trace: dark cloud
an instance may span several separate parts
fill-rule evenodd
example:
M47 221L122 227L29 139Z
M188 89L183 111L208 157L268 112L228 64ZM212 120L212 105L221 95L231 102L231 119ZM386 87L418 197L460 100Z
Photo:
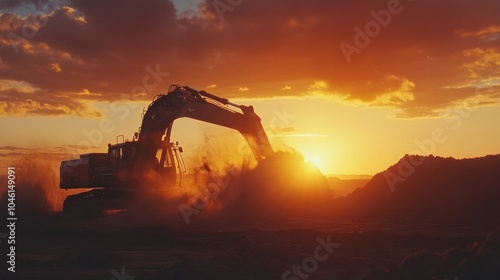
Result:
M470 1L383 1L285 1L245 1L222 12L216 9L212 0L200 4L200 14L179 16L171 1L161 0L92 1L74 0L66 6L44 16L22 17L6 13L0 16L0 80L24 82L42 93L39 98L58 108L62 101L53 96L73 100L67 106L70 110L29 110L24 113L55 114L84 112L95 115L88 101L113 101L123 98L123 94L144 100L166 90L170 83L189 84L199 89L216 83L217 93L230 97L268 97L286 95L301 96L318 92L340 96L347 102L355 100L378 106L389 106L403 109L401 116L408 117L431 115L444 108L475 97L478 85L488 85L489 91L483 92L474 105L498 103L500 64L500 3L494 0ZM372 13L388 9L388 2L397 6L399 13L391 15L391 19L365 47L358 46L359 51L349 56L350 64L339 47L342 42L355 47L355 27L363 28L374 19ZM145 91L143 82L150 73L146 66L170 75L152 81ZM26 37L27 26L37 31ZM20 102L26 102L29 97L17 95ZM280 91L286 85L290 85L292 90ZM237 91L242 87L249 87L250 91ZM1 90L0 96L8 95Z

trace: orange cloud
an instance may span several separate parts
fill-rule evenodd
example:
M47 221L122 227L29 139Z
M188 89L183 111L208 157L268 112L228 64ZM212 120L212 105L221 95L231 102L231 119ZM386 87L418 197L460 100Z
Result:
M389 0L346 2L320 0L291 2L286 0L266 1L262 0L246 1L224 13L224 21L220 19L211 1L203 1L199 14L179 15L170 0L108 0L74 0L64 7L57 7L43 15L22 16L7 12L0 15L0 80L28 84L37 89L36 98L0 84L0 99L3 114L15 112L22 114L68 114L99 115L90 102L99 101L115 101L126 97L144 100L163 92L173 83L188 84L198 89L208 85L217 85L217 93L232 98L288 96L303 96L316 92L339 97L346 102L362 102L369 106L386 106L400 109L403 117L417 117L434 115L441 110L475 95L477 84L500 77L498 54L500 50L500 5L495 1L405 1L398 1L402 11L391 16L390 20L361 52L352 55L352 62L348 64L339 46L343 42L353 43L357 28L363 29L374 19L373 14L387 8ZM487 96L498 94L499 84L492 84ZM320 80L329 87L310 89ZM10 2L4 8L18 5ZM26 35L31 21L35 23Z

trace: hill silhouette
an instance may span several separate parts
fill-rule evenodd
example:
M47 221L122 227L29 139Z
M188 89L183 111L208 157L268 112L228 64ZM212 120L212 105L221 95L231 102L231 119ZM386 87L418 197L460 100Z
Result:
M335 212L339 217L365 219L381 221L407 221L468 223L472 222L494 224L500 220L500 171L500 155L490 155L478 158L462 159L446 158L434 156L406 155L383 172L377 174L362 188L356 190L351 194L345 197L336 199Z

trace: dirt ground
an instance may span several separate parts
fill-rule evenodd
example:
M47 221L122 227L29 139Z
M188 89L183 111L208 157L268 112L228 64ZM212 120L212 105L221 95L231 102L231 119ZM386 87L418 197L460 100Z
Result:
M173 225L161 221L144 223L131 219L127 213L115 213L92 219L70 217L61 213L53 215L27 219L19 221L17 231L16 279L25 279L184 279L385 279L372 276L375 270L388 270L400 266L407 257L416 254L441 254L452 248L467 249L477 241L482 240L491 229L462 227L454 225L415 225L297 220L279 224L230 225L200 224L181 224ZM6 279L13 275L4 273L1 278ZM302 267L294 273L294 267Z

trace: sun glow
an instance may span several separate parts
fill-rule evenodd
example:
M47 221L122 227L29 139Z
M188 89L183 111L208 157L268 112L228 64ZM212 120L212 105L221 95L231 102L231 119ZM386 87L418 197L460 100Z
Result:
M304 154L304 157L305 161L311 163L320 169L320 170L323 174L325 171L325 164L323 159L320 155L314 154Z

